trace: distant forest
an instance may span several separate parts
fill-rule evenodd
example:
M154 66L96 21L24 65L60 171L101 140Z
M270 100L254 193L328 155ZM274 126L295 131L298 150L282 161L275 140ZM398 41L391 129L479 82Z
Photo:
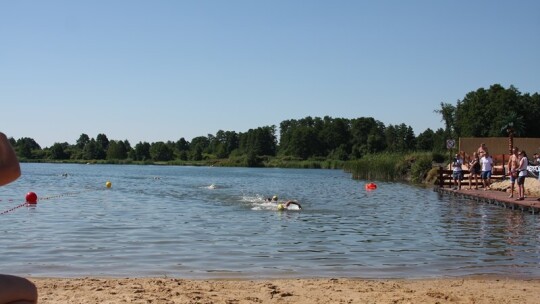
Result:
M435 130L427 129L416 137L411 127L403 123L398 125L387 125L371 117L363 117L351 119L326 117L310 117L282 121L279 126L279 141L276 126L263 126L243 132L218 130L216 134L195 137L190 142L181 137L177 141L157 142L139 142L133 146L126 140L109 139L106 134L99 134L94 138L82 133L74 144L65 143L56 143L50 147L42 148L34 139L27 137L10 140L21 160L62 161L70 160L77 161L96 160L119 161L164 162L179 161L201 161L213 159L236 159L238 164L249 166L261 166L261 158L275 157L294 160L306 160L310 159L346 161L360 159L366 155L384 152L403 153L422 151L442 152L446 150L445 141L450 138L469 137L486 137L507 136L506 129L511 125L516 136L527 137L540 137L540 97L539 93L523 94L512 86L507 89L496 83L488 89L481 88L466 94L464 98L455 104L441 102L438 109L434 109L434 115L440 115L445 128Z

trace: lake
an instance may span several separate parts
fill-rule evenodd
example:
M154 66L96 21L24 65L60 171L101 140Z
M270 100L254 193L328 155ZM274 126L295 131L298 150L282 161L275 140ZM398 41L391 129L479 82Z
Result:
M438 194L430 189L400 183L378 182L376 191L366 191L366 181L353 180L349 174L339 170L197 167L163 166L50 164L24 164L21 178L15 182L0 188L0 213L24 203L26 193L33 190L40 199L35 207L24 206L0 215L0 272L28 276L65 277L98 276L123 277L252 278L360 277L365 278L421 278L475 275L497 275L540 278L540 217L491 205ZM278 195L280 200L295 199L303 206L302 210L277 211L277 206L263 199ZM110 189L105 188L106 181L113 183Z

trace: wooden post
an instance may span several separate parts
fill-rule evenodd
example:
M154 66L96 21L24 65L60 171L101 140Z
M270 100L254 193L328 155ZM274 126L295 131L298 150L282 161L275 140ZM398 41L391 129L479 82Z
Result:
M505 180L506 174L506 170L505 165L506 163L505 158L505 154L503 154L502 159L503 176L502 180Z
M442 188L444 188L443 170L443 167L441 166L439 166L439 186Z

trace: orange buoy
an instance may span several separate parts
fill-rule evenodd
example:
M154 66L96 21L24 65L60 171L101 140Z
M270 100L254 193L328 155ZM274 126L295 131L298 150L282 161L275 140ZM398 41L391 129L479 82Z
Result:
M377 185L374 183L369 183L365 185L366 190L373 190L377 189Z

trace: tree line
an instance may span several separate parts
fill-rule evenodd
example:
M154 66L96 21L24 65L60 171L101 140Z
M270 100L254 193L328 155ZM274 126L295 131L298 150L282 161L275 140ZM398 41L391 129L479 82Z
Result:
M506 89L496 83L488 89L481 88L467 94L454 105L447 103L440 103L440 108L433 111L440 115L445 127L436 130L426 129L416 137L411 126L405 124L387 125L371 117L362 117L353 119L325 117L309 117L282 121L279 126L279 141L276 126L265 126L243 132L220 130L216 133L196 137L189 141L182 137L176 141L140 142L132 146L128 140L111 140L104 134L98 134L94 139L82 133L74 144L65 143L55 143L50 147L42 148L31 138L9 139L22 160L121 160L157 162L184 161L201 161L211 159L241 159L241 165L252 166L261 165L261 157L277 157L300 160L315 159L326 159L343 161L360 159L366 155L384 152L394 152L403 153L417 151L445 152L446 140L450 138L504 136L505 125L511 124L514 128L516 135L527 137L540 137L540 129L537 122L540 121L540 97L539 93L529 94L521 94L513 85Z
M440 109L435 111L440 114L445 125L445 134L449 137L459 138L460 137L490 137L507 136L507 130L509 126L513 126L513 132L518 136L536 138L540 137L540 96L537 92L533 94L528 93L523 94L515 87L511 86L507 89L498 84L494 84L489 89L479 88L478 90L467 93L463 99L457 101L456 105L448 103L440 103Z

